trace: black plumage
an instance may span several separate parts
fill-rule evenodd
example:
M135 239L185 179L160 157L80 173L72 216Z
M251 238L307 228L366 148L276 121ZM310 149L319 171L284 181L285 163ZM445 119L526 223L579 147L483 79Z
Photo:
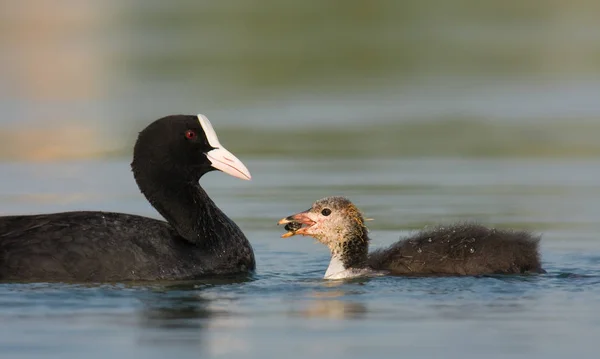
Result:
M141 132L135 145L132 169L139 188L149 201L168 222L130 214L86 211L0 217L0 281L65 281L88 282L177 279L191 279L205 276L248 272L255 269L255 260L251 245L238 226L217 207L198 183L201 176L217 168L240 178L249 178L249 173L238 159L221 147L208 120L201 122L201 117L179 115L165 117L154 122Z

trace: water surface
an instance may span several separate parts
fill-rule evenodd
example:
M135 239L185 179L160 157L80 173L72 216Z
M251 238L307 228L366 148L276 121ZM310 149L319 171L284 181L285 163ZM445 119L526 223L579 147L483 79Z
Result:
M536 357L561 358L575 354L594 358L600 326L600 275L600 245L597 218L600 208L600 192L594 178L599 178L599 161L419 159L383 160L378 159L287 161L257 158L245 160L255 177L249 183L217 173L209 173L201 182L222 209L242 227L255 248L258 266L254 276L178 283L142 283L90 285L59 284L0 284L0 350L6 358L148 357L305 357L309 355L334 358L388 357L400 353L406 357L421 358L451 355L472 358ZM317 197L342 193L355 201L374 221L370 222L374 248L391 244L400 237L429 224L471 219L502 227L527 228L542 234L543 264L549 274L528 277L410 278L386 277L345 282L328 282L321 279L328 262L327 249L308 238L280 239L283 230L274 224L280 217L308 207ZM0 165L2 188L0 192L0 214L55 211L75 209L101 209L158 216L137 191L125 160L68 162L37 165L16 163Z

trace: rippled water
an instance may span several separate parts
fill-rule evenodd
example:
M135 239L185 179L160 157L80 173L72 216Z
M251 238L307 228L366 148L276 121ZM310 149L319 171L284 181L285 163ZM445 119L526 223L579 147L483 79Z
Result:
M166 357L305 357L354 358L399 356L417 358L452 356L475 358L533 357L562 358L576 354L583 357L594 357L600 332L600 248L598 216L600 212L599 161L469 160L452 159L436 160L290 160L245 159L254 177L250 183L216 173L208 174L201 182L219 206L242 226L255 248L258 266L255 276L179 283L81 285L59 284L0 284L0 350L3 358L47 358ZM345 194L354 200L374 221L370 222L374 247L388 245L401 236L429 224L470 218L498 226L527 228L543 234L542 248L543 262L549 274L527 277L441 278L402 278L386 277L337 283L321 280L328 261L327 249L308 238L281 239L276 221L283 216L308 207L313 200L329 194ZM91 161L34 165L17 163L0 165L0 214L56 211L70 209L102 209L157 216L135 188L126 160L98 162Z

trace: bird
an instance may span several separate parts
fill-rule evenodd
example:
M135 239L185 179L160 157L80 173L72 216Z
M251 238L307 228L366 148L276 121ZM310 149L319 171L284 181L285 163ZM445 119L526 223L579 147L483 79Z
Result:
M331 196L320 199L313 203L310 209L281 219L277 224L286 225L287 232L281 236L287 238L296 235L310 236L329 248L332 257L323 279L340 279L389 275L400 276L469 276L503 274L545 273L541 266L538 248L540 238L525 231L489 228L476 223L456 223L448 225L439 225L420 231L385 248L369 253L369 237L364 215L348 198L340 196Z
M254 272L256 264L252 246L237 224L219 209L198 182L205 173L217 170L244 180L251 180L251 175L245 165L221 144L212 125L206 116L200 115L168 115L152 122L139 133L133 149L132 172L140 191L164 220L124 213L97 211L75 211L45 214L1 216L0 221L0 281L35 282L116 282L194 279L209 276L216 276Z

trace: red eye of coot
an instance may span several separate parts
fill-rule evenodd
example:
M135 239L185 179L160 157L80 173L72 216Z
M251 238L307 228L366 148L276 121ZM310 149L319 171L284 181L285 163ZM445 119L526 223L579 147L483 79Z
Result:
M186 138L191 140L196 138L196 132L192 130L188 130L185 132L185 136Z

